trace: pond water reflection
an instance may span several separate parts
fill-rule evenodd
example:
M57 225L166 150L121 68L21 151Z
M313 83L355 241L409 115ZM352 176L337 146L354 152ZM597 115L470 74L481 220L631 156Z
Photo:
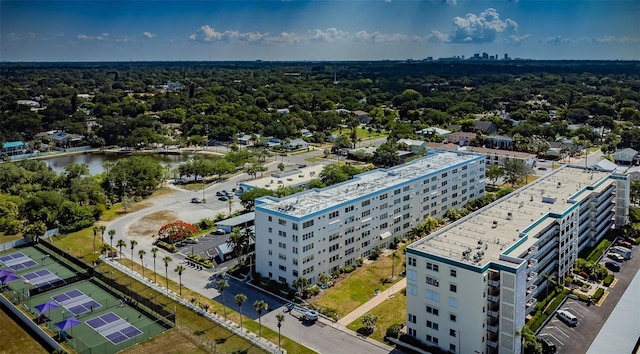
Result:
M48 158L50 159L43 160L49 167L57 173L61 173L65 172L65 167L72 163L81 164L87 164L91 175L95 175L106 171L104 163L108 161L116 162L120 159L130 157L130 155L111 155L87 153ZM167 155L153 154L146 154L146 156L152 156L164 166L168 164L172 166L176 166L183 162L187 161L194 156L191 154Z

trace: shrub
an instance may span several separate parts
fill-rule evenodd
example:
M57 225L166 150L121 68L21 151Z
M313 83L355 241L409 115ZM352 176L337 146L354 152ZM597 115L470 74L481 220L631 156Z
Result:
M402 330L402 325L400 324L394 324L387 328L386 333L386 337L398 338L399 335L401 330Z
M215 226L215 222L211 219L205 218L201 220L195 225L201 230L206 230L211 229Z
M213 263L210 261L204 258L199 255L195 255L191 254L189 255L187 255L187 260L188 259L203 266L207 268L211 268L213 267Z
M172 253L177 253L178 251L178 249L173 245L162 241L158 241L156 244L158 247L166 250Z
M320 292L320 288L318 285L314 285L306 288L307 294L310 296L314 296L319 294Z
M572 282L573 284L574 279L571 277L569 276L565 278L565 283L571 284Z
M356 269L352 266L348 266L344 268L343 269L344 273L350 273L354 271Z
M592 297L592 300L596 302L599 301L604 294L604 289L600 288L598 288Z
M613 281L614 279L614 275L612 274L608 274L603 281L603 285L608 287Z

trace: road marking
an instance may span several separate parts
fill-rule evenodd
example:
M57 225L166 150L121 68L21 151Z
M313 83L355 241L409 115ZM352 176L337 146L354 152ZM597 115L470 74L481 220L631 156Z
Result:
M550 333L546 333L550 336L557 342L561 345L564 346L564 343L561 341L556 337L552 334Z
M614 278L613 282L610 284L609 288L613 288L617 283L618 282L618 278Z
M605 291L604 295L601 298L596 304L595 306L600 307L604 302L608 296L609 294L609 292Z
M570 336L564 332L564 331L557 327L556 326L557 331L563 335L568 338L570 338Z

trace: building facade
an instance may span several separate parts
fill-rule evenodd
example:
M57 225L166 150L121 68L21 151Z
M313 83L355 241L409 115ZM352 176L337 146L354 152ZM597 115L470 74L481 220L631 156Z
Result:
M588 246L594 246L612 227L619 228L626 224L629 204L629 176L566 166L553 172L413 244L407 248L407 333L424 342L454 353L522 353L521 338L515 333L523 327L527 315L536 305L536 297L544 292L547 285L546 276L554 276L561 281L568 275L580 251Z
M460 207L468 201L483 196L485 172L484 155L455 152L430 152L427 156L390 169L380 169L357 175L351 180L325 188L310 190L283 198L265 197L256 200L256 269L261 275L290 285L300 277L305 277L315 284L320 274L333 272L354 264L360 257L367 258L376 247L387 248L396 237L401 238L414 227L423 223L426 217L441 217L450 207Z

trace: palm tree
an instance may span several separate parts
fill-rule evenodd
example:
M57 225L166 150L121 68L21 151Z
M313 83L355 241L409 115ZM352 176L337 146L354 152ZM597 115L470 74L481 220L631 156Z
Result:
M108 233L110 237L110 245L113 250L113 240L116 233L116 231L112 229L108 231Z
M156 283L157 285L156 276L156 260L158 249L157 247L152 247L151 250L153 258L154 279L154 283Z
M147 252L143 249L142 249L138 251L138 254L140 258L141 262L142 270L142 275L144 279L144 273L145 269L143 261L144 254L145 256Z
M100 231L102 243L104 243L104 233L106 229L106 226L105 225L102 225L98 226L99 231Z
M556 288L558 284L557 278L555 275L551 275L546 273L544 274L542 274L542 276L546 281L547 282L546 289L546 294L545 298L548 297L550 288Z
M234 300L239 307L241 329L243 328L242 319L242 304L247 300L247 296L243 294L238 294L234 296Z
M390 278L390 280L393 280L395 277L395 270L394 272L395 266L395 259L398 257L396 252L394 250L391 254L392 264L392 270Z
M105 254L106 253L111 249L110 246L103 243L101 246L101 250L100 248L101 254Z
M247 259L251 262L250 257L249 256L249 249L252 241L256 242L255 241L255 233L252 228L245 228L242 233L242 242L245 249L243 253L247 255ZM251 271L251 263L250 264L249 265Z
M276 315L278 331L278 346L281 347L281 327L283 321L284 323L285 318L284 314L280 313Z
M261 338L261 316L263 309L264 311L268 310L268 304L263 300L258 300L253 303L255 309L258 314L259 324L259 335Z
M227 319L226 314L226 308L224 296L224 289L230 286L227 280L220 280L217 282L217 286L220 291L222 299L223 306L224 312L224 316L225 320Z
M93 226L93 253L96 253L96 240L97 232L99 231L99 227L97 226Z
M172 259L170 256L166 256L161 260L163 260L165 267L166 282L166 286L167 290L169 290L168 279L168 266Z
M227 245L231 248L232 248L237 258L241 255L243 241L242 240L242 235L240 231L240 228L236 227L232 231L227 241ZM238 259L239 263L243 263Z
M120 252L120 258L122 258L122 248L126 247L126 241L123 240L123 239L119 239L121 240L118 240L116 247L118 247Z
M180 297L182 297L181 288L182 290L181 276L184 270L185 270L184 266L180 265L178 265L174 270L174 272L178 273L179 277L179 291Z
M306 289L310 284L310 280L304 277L300 277L293 281L292 285L297 289L298 289L298 295L303 296L306 291Z
M134 250L135 246L139 243L135 240L130 240L130 245L132 254L131 261L131 269L133 268Z

